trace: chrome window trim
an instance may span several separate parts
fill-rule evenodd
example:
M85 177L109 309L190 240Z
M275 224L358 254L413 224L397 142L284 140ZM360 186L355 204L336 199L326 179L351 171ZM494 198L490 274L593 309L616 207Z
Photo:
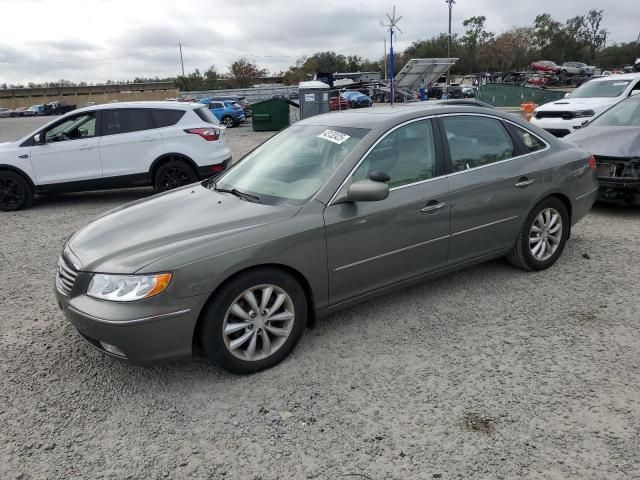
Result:
M338 267L334 268L332 272L336 272L376 260L392 255L403 252L449 238L451 235L447 235L429 240L391 251L386 252L375 256L366 258L355 262Z
M478 116L485 117L501 121L505 121L525 131L540 140L545 146L545 148L506 159L495 162L448 174L447 176L452 176L461 174L484 168L527 157L528 156L545 152L551 148L550 144L536 134L516 123L510 120L483 113L452 113L448 114L442 114L437 117L466 116ZM507 131L507 135L511 138L511 137Z
M527 153L496 162L464 170L443 175L413 183L390 188L390 192L409 187L418 185L442 178L460 174L518 159L524 158L528 156L545 152L551 148L550 144L538 135L517 123L508 119L484 113L469 113L460 112L456 113L434 114L409 120L397 125L388 131L382 136L366 151L362 157L345 178L326 205L331 207L338 194L351 178L357 169L375 147L390 134L399 128L411 123L424 120L432 120L438 118L454 116L479 116L507 122L518 128L524 130L542 142L546 146L543 149Z

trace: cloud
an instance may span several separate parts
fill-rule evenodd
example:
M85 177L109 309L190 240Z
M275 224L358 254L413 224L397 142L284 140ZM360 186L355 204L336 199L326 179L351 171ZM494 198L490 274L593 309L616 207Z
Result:
M385 0L352 0L348 2L333 0L218 0L214 3L204 3L200 0L183 0L172 2L153 0L0 0L3 22L3 33L0 45L0 60L20 63L0 64L0 83L35 82L66 78L71 80L97 82L109 79L131 79L137 76L173 76L180 72L178 43L182 42L186 70L205 69L212 65L222 72L240 55L248 56L260 66L274 72L285 70L301 56L328 50L374 59L382 56L385 31L378 23L393 4ZM622 0L602 7L602 0L514 2L502 0L458 0L453 9L453 31L462 32L462 20L475 15L486 15L489 29L498 33L516 25L530 25L537 14L547 12L560 21L587 12L590 8L605 9L605 26L610 32L609 41L633 41L639 35L634 13L640 13L637 0ZM430 37L447 30L447 6L443 0L395 0L403 34L397 37L396 50L402 50L413 41ZM77 63L33 63L33 62L70 62Z

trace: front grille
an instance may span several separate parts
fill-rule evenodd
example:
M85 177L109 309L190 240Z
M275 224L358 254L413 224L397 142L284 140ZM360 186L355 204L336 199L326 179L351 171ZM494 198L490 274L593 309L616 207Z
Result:
M574 113L566 111L538 111L535 115L537 119L548 118L561 118L567 120L574 119Z
M69 296L74 285L78 274L79 273L71 263L66 260L64 254L60 256L58 262L56 280L56 284L59 291L65 295Z

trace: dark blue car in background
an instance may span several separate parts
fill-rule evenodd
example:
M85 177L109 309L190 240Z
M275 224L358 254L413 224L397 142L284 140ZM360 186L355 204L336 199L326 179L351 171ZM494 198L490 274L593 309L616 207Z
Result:
M341 93L341 97L347 100L350 108L356 108L371 107L373 102L370 97L358 91L347 91Z
M241 105L233 101L228 100L220 101L206 98L198 101L202 103L208 106L208 107L216 117L225 127L230 128L235 126L245 121L246 117L245 116L244 110Z

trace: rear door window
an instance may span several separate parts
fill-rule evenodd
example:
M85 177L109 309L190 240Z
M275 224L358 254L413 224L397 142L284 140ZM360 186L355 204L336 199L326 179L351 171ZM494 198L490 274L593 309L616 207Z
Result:
M107 110L103 112L104 135L122 134L151 129L155 128L150 109L116 109L112 110Z
M461 115L457 116L442 117L442 121L447 139L454 172L462 171L490 164L511 158L515 155L515 148L510 136L502 124L497 119L472 115Z

